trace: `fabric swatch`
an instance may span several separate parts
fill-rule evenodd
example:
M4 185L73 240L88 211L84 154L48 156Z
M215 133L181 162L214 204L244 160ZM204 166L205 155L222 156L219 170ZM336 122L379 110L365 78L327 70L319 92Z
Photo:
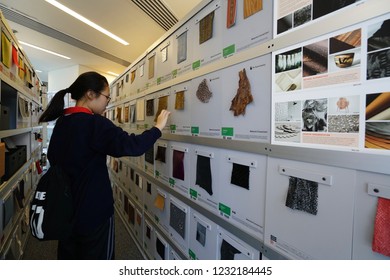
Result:
M154 164L154 147L151 147L150 149L146 151L144 155L145 155L145 161L151 164Z
M173 165L172 176L177 179L183 180L183 182L185 178L184 169L184 152L175 150L173 150Z
M134 104L135 105L130 105L130 121L131 123L135 123L136 121L136 105Z
M164 196L163 196L159 193L158 192L154 202L154 206L161 211L164 211L165 204L165 200Z
M236 21L236 0L228 0L227 9L227 18L226 27L228 28L233 27Z
M149 99L151 100L147 100L146 103L146 116L154 116L154 99Z
M157 121L157 117L158 117L162 110L166 110L168 106L168 96L163 96L158 99L158 107L155 117L154 121L156 122Z
M212 178L210 162L210 158L201 155L197 155L196 179L196 180L195 184L198 185L205 190L211 195L213 195L212 186Z
M152 184L149 182L147 182L146 190L148 194L149 193L151 196L152 192Z
M170 225L184 240L185 238L185 234L186 228L185 224L186 220L186 214L183 210L178 207L173 203L171 203L170 206Z
M23 58L19 56L19 64L18 75L21 80L24 80L25 76L25 68Z
M136 77L136 70L133 70L131 73L131 85L133 83Z
M178 64L186 60L187 58L187 30L177 37L178 48L177 57L177 64Z
M151 230L150 226L146 225L146 236L150 241L151 237Z
M12 60L13 64L17 65L19 68L18 55L18 51L14 44L12 44Z
M184 92L185 91L178 91L180 92L176 92L175 105L175 109L178 110L184 110L185 99Z
M244 0L244 19L245 19L258 12L262 10L262 0Z
M372 250L383 255L390 257L390 199L379 197L378 199L376 217L375 216L374 233L372 246Z
M316 182L294 177L289 177L289 186L285 205L291 209L303 211L313 215L317 215L318 199L318 183Z
M238 186L249 190L249 177L250 171L249 166L243 165L237 163L233 163L233 165L231 177L231 184L237 185Z
M221 260L234 260L234 255L237 254L241 253L241 251L240 251L233 246L229 243L223 239L221 246L220 253L221 251Z
M130 108L129 106L125 106L124 111L124 122L127 123L129 122L130 118Z
M142 220L142 216L137 210L136 215L136 219L138 226L141 226Z
M155 73L155 55L151 56L148 60L149 67L148 72L148 79L150 79L154 77Z
M131 168L130 171L130 178L133 182L135 178L135 173L134 169Z
M136 104L136 120L139 121L144 121L145 119L145 103L144 99L137 99Z
M129 218L128 216L130 224L134 225L135 221L135 209L133 205L129 203L128 210L129 208L128 214L129 212Z
M163 261L164 259L165 261L165 246L157 236L156 241L156 251Z
M10 68L11 66L11 59L12 45L11 41L4 32L2 32L1 37L1 61L5 67Z
M204 78L200 84L199 85L196 94L197 98L203 103L208 103L211 97L212 97L212 93L209 89L207 84L207 80L205 79Z
M213 34L213 27L214 11L213 11L210 13L202 19L200 20L199 25L199 44L201 44L212 38Z
M239 87L235 96L231 102L231 105L229 110L234 112L234 116L245 115L246 110L246 106L252 102L253 102L253 97L251 93L251 88L249 80L247 77L245 67L243 70L239 72Z
M206 239L206 227L200 223L198 221L197 225L196 240L204 247L205 247Z
M166 163L166 147L161 146L157 146L157 150L155 160L162 162L162 163Z

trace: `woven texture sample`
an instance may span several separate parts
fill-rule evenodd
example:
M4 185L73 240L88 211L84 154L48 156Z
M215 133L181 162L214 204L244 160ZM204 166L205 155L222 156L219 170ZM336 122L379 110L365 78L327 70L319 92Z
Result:
M199 85L196 94L197 98L203 103L208 103L211 97L212 97L212 93L209 89L207 84L207 80L205 78Z
M249 166L233 163L233 165L231 177L231 184L237 185L238 186L249 190L249 177L250 171Z
M210 162L210 158L205 156L197 155L197 161L196 176L196 180L195 184L198 185L205 190L211 195L213 194L212 187L212 178Z
M313 215L317 215L318 199L318 183L316 182L294 177L289 177L289 186L285 205L291 209L303 211Z

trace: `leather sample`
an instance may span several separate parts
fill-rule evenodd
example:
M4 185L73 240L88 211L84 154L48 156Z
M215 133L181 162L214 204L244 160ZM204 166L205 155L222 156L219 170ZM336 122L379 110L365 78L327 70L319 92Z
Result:
M226 27L229 28L233 26L235 24L236 20L236 0L228 0L227 9L227 16Z
M249 177L250 173L249 166L233 163L233 165L231 177L231 184L244 188L249 190Z
M303 211L313 215L317 215L318 199L318 183L316 182L294 177L289 177L289 186L285 205L291 209Z
M196 179L196 180L195 184L198 185L205 190L211 195L213 194L212 187L212 178L210 162L210 158L201 155L197 155Z
M244 19L245 19L258 12L262 10L262 0L244 0Z
M201 44L212 38L213 34L213 27L214 11L213 11L210 13L202 19L200 20L199 25L199 44Z
M239 72L239 87L236 95L231 102L230 110L234 112L234 116L245 115L246 106L252 102L253 101L253 97L251 93L251 90L250 83L247 77L245 67L243 70Z
M176 150L173 150L173 165L172 176L177 179L183 180L183 182L185 178L184 165L184 152Z
M155 160L157 160L163 163L167 162L166 161L166 147L161 146L157 146L157 150Z
M205 79L204 78L200 84L199 85L196 94L197 98L203 103L208 103L211 97L212 97L212 93L209 89L207 84L207 80Z
M173 203L171 203L170 206L170 225L184 240L185 236L186 228L185 224L186 218L186 214L183 210L178 207Z
M131 73L131 85L133 83L136 77L136 70L133 70Z
M223 240L222 242L220 251L221 255L221 260L234 260L234 255L237 254L241 253L241 251L240 251L233 246L229 243L227 241Z
M390 257L390 200L385 198L379 197L378 199L376 216L375 218L374 233L372 246L372 250L383 255Z
M184 110L185 99L184 92L185 91L178 91L180 92L176 92L175 105L175 109L178 110Z
M162 110L166 110L168 106L168 96L161 96L163 97L159 97L158 102L158 107L155 117L154 121L156 122L157 121L157 117L158 117Z

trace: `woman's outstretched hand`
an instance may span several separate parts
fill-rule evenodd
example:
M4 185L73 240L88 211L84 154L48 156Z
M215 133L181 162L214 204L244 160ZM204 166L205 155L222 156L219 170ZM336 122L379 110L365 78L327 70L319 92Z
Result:
M160 129L161 132L166 125L168 118L170 114L170 112L166 110L162 110L157 119L156 125L155 126Z

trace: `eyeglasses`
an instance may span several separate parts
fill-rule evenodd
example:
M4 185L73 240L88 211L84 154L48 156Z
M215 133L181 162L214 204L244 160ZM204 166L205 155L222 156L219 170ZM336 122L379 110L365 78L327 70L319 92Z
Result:
M108 103L109 101L110 103L111 97L100 92L99 93L99 94L105 97L106 97Z

